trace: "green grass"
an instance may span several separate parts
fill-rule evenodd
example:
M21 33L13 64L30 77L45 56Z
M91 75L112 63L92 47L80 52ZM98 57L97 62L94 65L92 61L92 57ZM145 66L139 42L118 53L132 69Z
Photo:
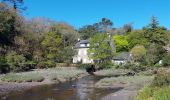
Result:
M85 73L85 71L83 70L78 69L74 68L69 68L61 67L63 68L59 67L61 68L44 69L37 69L33 71L28 72L14 73L10 73L5 75L1 75L0 77L1 81L10 82L40 82L46 79L47 80L56 82L59 81L57 82L62 82L69 81L75 79L81 74Z
M162 87L155 87L155 88L147 86L147 87L144 88L140 91L139 92L136 98L136 100L170 100L170 86Z
M123 75L127 73L128 71L129 73L129 70L123 69L104 69L106 70L102 70L95 72L95 75L100 76L112 76Z
M143 87L144 84L148 84L153 80L153 76L119 76L121 77L116 77L106 78L102 79L95 84L96 87L99 88L104 88L111 87L115 85L119 85L123 86L122 85L126 86L127 89L137 89Z
M44 79L45 78L39 75L33 74L24 75L20 75L15 73L11 73L6 75L2 78L2 81L11 82L19 82L17 83L24 82L42 82Z

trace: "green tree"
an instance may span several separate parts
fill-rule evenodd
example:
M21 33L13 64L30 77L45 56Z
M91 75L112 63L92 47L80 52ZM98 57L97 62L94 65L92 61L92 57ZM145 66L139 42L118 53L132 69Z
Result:
M70 64L72 63L72 57L76 54L76 50L75 50L71 47L64 47L66 48L62 48L59 53L61 55L59 57L61 58L59 59L60 61L65 63Z
M112 58L114 54L114 51L112 50L110 45L109 42L108 38L109 38L107 34L102 34L98 33L94 35L90 40L90 47L88 51L88 53L90 57L91 58L95 60L93 61L97 61L99 63L104 63L111 62Z
M59 56L59 52L62 42L62 41L61 37L57 34L53 32L48 32L50 33L46 33L45 36L44 40L42 41L42 45L45 51L44 56L46 60L47 61L51 63L56 61Z
M116 46L116 52L128 51L129 50L128 45L129 47L129 44L127 40L127 36L121 35L114 35L113 38L114 42Z
M147 47L147 53L146 57L148 58L146 58L149 65L152 66L159 62L159 61L163 59L163 55L164 56L166 52L165 49L162 48L166 45L167 45L168 41L168 35L166 29L166 28L159 26L159 22L157 21L156 17L152 17L151 19L151 23L146 27L143 28L144 32L144 34L145 38L149 41L149 45Z
M128 48L129 46L129 49L131 49L137 45L142 45L146 47L146 46L150 44L149 43L148 39L145 38L144 33L141 29L140 31L133 31L127 34L127 40L129 44Z
M139 45L135 46L135 47L131 49L130 54L131 52L133 62L138 62L138 63L142 61L143 61L143 60L145 56L147 51L146 51L145 47L141 45Z
M96 32L97 34L97 29L93 26L95 25L85 25L87 26L83 26L83 27L79 29L79 33L80 33L82 39L88 39L94 35Z
M156 18L156 17L152 17L151 20L151 22L148 26L143 28L144 32L145 39L146 37L150 43L152 43L164 46L168 43L168 35L166 29L167 28L161 27L160 28L159 23Z
M26 61L25 57L22 55L17 54L15 51L11 51L13 52L9 52L6 57L7 62L9 65L11 70L14 71L22 71L26 69L27 69L25 65Z

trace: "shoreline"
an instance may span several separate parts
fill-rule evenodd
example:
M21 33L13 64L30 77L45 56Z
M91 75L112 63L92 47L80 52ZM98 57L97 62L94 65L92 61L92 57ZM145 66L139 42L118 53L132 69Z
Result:
M0 98L1 96L0 100L1 99L5 98L5 96L12 92L16 92L25 91L30 89L34 87L46 85L58 84L71 81L75 81L76 80L84 77L88 75L87 73L83 73L79 75L71 78L71 79L63 81L58 82L54 81L51 81L47 79L43 80L45 81L39 82L25 82L21 83L13 82L5 82L1 81L0 84Z

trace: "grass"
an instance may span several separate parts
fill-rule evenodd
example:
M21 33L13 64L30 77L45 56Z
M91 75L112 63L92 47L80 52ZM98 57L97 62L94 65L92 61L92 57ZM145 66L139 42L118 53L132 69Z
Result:
M78 69L74 68L69 68L61 67L63 68L59 67L61 68L44 69L37 69L33 71L28 72L16 73L10 73L5 75L1 75L0 77L1 81L10 82L20 82L18 83L23 82L41 82L46 79L47 80L52 81L50 82L54 81L57 82L55 81L62 82L72 80L78 77L81 74L86 72L83 70Z
M147 84L151 82L152 79L153 81L153 76L121 76L119 77L114 77L106 78L102 79L95 84L96 87L99 88L104 88L113 87L115 85L125 86L127 90L128 89L137 89L143 87L144 84Z
M33 74L24 75L20 75L15 73L11 73L6 75L2 78L2 81L11 82L19 82L17 83L26 82L42 82L44 79L45 78L39 75Z
M100 76L117 76L127 74L125 73L129 72L129 70L123 69L104 69L106 70L102 70L95 72L95 75Z
M148 86L144 88L140 91L139 92L136 98L136 100L170 100L170 69L168 68L162 68L160 69L159 69L157 74L156 74L154 79L152 83Z
M162 88L158 87L155 87L155 88L148 86L139 91L138 96L137 94L136 100L170 100L170 86L160 87Z

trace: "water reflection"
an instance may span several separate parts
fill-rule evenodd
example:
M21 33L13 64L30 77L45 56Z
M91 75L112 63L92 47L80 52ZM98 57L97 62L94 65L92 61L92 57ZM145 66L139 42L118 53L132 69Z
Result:
M122 88L112 89L98 89L94 88L95 83L100 79L103 77L90 76L90 75L76 81L63 83L56 85L50 85L36 87L27 91L15 93L13 93L5 100L99 100L103 97L110 93L112 93Z

